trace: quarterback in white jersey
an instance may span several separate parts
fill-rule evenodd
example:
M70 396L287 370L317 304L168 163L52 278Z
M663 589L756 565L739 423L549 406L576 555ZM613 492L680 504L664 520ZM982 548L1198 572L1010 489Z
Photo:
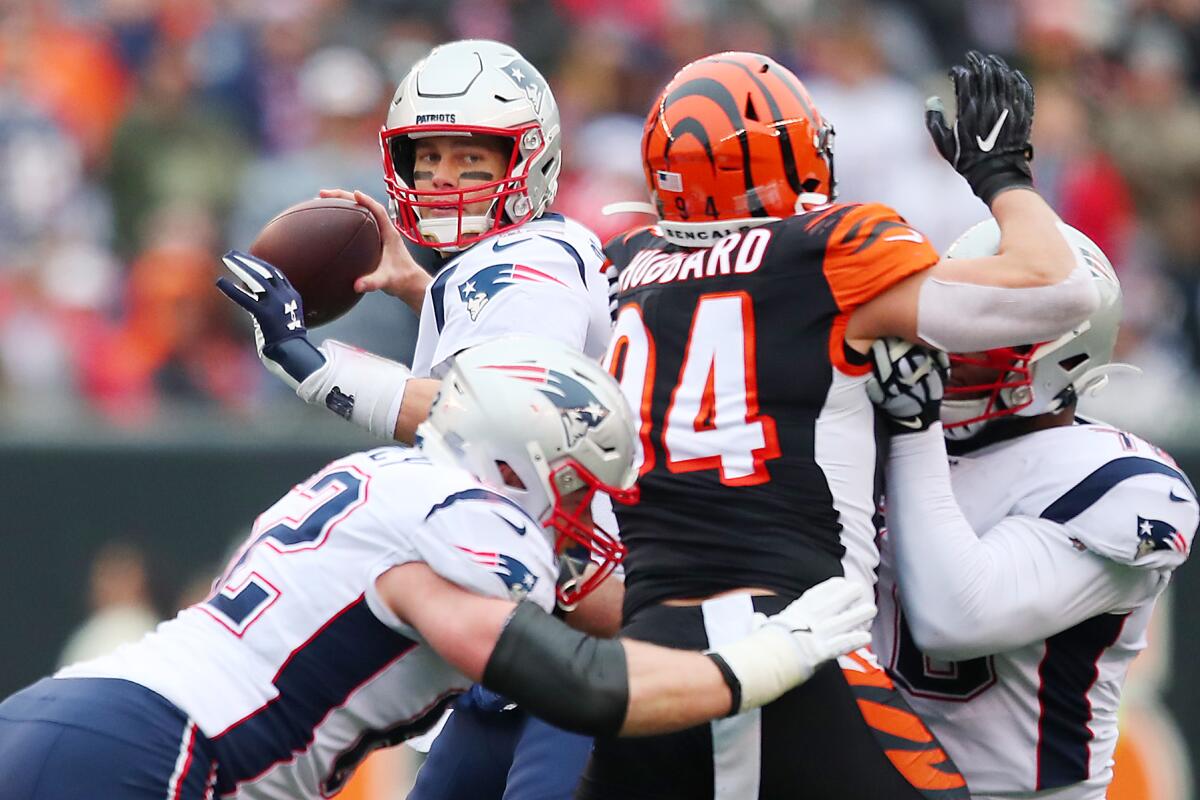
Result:
M109 656L71 666L0 703L0 780L6 800L259 798L273 800L332 797L368 752L403 740L431 726L452 697L480 679L558 724L590 733L651 733L757 707L803 681L824 661L866 643L860 628L876 610L864 590L840 579L820 585L743 639L706 655L577 634L552 617L560 555L570 546L601 547L606 534L591 524L587 504L597 490L628 499L637 473L632 467L633 426L617 385L597 364L552 342L525 339L476 348L452 363L417 449L384 448L340 458L266 510L208 599Z
M252 314L259 332L259 353L269 370L288 382L305 401L327 408L385 438L408 442L430 408L438 375L450 356L498 336L520 332L554 339L597 359L606 351L611 325L600 241L585 226L547 211L556 194L561 163L561 129L557 104L543 76L512 47L487 40L464 40L440 46L414 66L398 86L380 137L385 181L395 215L364 193L328 189L320 194L361 203L374 215L383 240L383 254L379 268L356 283L357 291L384 290L404 300L421 318L412 369L335 341L324 342L319 350L309 343L303 328L279 328L282 309L298 297L278 271L234 251L224 261L244 287L222 278L221 290ZM436 249L447 260L433 279L409 256L405 241Z
M933 357L903 342L880 343L875 350L875 398L893 422L892 450L887 469L887 530L884 534L874 646L915 709L938 736L966 778L973 797L1101 800L1111 780L1121 689L1131 661L1143 649L1155 601L1189 551L1200 515L1193 485L1165 452L1129 433L1075 417L1076 397L1103 382L1120 319L1120 288L1110 265L1096 246L1072 228L1067 239L1090 267L1101 305L1086 323L1053 342L949 357L949 381L941 407L941 371ZM971 254L994 247L999 232L986 222L963 236L949 254ZM947 466L943 427L951 455Z

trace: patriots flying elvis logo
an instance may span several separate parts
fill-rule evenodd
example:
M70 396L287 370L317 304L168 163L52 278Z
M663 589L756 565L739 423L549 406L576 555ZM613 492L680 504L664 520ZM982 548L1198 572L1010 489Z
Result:
M583 382L563 372L527 364L492 365L486 368L499 371L512 378L532 383L559 409L568 449L572 448L588 431L601 423L611 411L602 404Z
M511 599L518 602L532 591L537 582L537 578L520 560L502 553L495 552L479 551L458 545L458 549L468 556L473 562L493 573L503 581L507 588Z
M1171 550L1183 553L1187 553L1187 541L1170 523L1164 521L1144 518L1138 516L1138 539L1137 558L1141 558L1155 551L1164 550Z
M466 306L472 322L476 321L490 300L506 287L520 283L534 283L555 284L566 286L566 284L551 275L529 266L517 264L496 264L480 270L458 287L461 300Z
M519 56L506 63L501 69L529 99L536 113L540 115L542 111L542 104L547 92L548 86L540 75L529 63Z

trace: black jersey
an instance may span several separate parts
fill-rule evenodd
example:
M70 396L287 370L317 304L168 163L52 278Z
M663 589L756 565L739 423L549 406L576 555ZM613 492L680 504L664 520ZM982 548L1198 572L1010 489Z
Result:
M869 371L866 360L843 348L849 313L905 277L934 265L939 257L924 238L886 206L838 204L725 237L708 248L692 249L672 245L648 227L610 241L605 253L620 271L618 316L608 361L634 411L639 412L640 504L617 509L622 538L630 550L626 563L626 612L669 598L701 597L731 588L751 586L794 596L831 575L856 574L871 581L878 558L874 542L876 452L873 409L862 386Z

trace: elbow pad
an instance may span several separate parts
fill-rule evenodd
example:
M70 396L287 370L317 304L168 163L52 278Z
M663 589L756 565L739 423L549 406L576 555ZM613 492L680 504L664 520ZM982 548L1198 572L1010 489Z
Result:
M485 668L482 682L487 688L506 696L553 725L590 736L610 736L618 734L625 720L629 699L628 674L624 649L619 640L595 638L574 630L529 602L521 602L512 612Z
M943 351L961 353L1054 340L1086 320L1099 306L1100 299L1088 266L1081 261L1065 280L1051 286L1011 288L952 282L930 278L921 284L918 305L918 335L925 342Z

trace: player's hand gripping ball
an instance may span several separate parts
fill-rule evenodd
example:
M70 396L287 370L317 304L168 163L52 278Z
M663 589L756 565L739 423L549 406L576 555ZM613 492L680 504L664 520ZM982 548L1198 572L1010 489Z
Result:
M268 222L248 250L251 254L277 268L301 296L306 327L318 326L329 322L348 312L363 296L354 290L354 281L378 267L382 253L382 239L375 218L367 209L353 202L340 199L316 198L290 207Z

